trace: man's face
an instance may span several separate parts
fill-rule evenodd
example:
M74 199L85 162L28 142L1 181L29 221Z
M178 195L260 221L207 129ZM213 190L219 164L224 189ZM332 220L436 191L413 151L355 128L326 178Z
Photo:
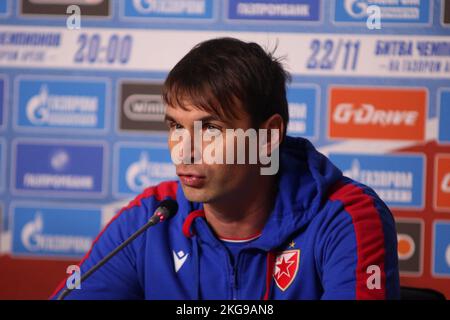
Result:
M230 164L225 163L221 164L215 163L209 164L202 160L201 163L194 163L194 156L204 151L211 142L204 139L201 143L194 143L194 122L201 121L201 126L196 126L201 129L196 135L203 134L222 134L222 154L226 155L226 129L241 129L246 130L251 128L251 120L248 114L240 114L238 119L219 119L217 116L189 105L185 109L168 106L166 113L166 121L169 128L169 148L172 154L181 152L184 156L192 159L191 164L182 163L176 165L176 171L181 183L185 196L189 201L208 203L224 203L242 198L247 192L255 192L254 187L260 173L258 164L237 164L237 160ZM188 132L191 139L190 148L171 138L175 133ZM234 155L238 154L235 147ZM234 145L238 144L234 139Z

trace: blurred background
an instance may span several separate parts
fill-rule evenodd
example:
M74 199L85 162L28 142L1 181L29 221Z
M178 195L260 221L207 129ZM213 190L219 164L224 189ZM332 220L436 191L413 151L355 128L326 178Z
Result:
M307 137L349 176L374 188L390 207L396 217L399 245L398 250L402 285L437 289L450 298L450 0L410 0L386 1L364 0L119 0L0 0L0 299L46 299L65 275L66 267L80 260L104 225L122 206L148 186L176 177L166 145L167 133L163 122L164 108L159 94L167 71L198 42L215 37L231 36L246 41L254 41L271 50L278 46L275 55L285 57L284 63L293 76L288 93L290 118L289 135Z

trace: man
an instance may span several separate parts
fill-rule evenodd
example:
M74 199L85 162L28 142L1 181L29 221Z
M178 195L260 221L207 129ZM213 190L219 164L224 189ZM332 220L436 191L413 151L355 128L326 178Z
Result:
M165 82L163 96L167 106L166 121L169 127L169 146L180 181L165 182L147 189L118 214L100 234L81 264L81 273L85 272L147 222L163 199L177 200L179 211L173 218L154 227L135 240L68 295L66 299L394 299L399 297L399 283L395 224L391 212L371 189L348 178L306 140L286 136L288 109L285 86L289 77L280 63L258 45L229 38L222 38L203 42L192 49L170 72ZM269 163L251 161L252 149L276 162L279 151L279 170L266 170ZM237 134L228 139L226 134L231 128L236 133L257 130L257 148L252 148L250 136L239 140ZM214 141L218 142L208 156L229 156L226 163L208 161L203 155ZM237 161L241 146L245 146L244 163Z

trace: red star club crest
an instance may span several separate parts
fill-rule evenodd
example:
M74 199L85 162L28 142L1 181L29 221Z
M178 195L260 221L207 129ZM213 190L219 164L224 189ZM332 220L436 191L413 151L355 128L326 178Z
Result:
M277 285L284 292L291 284L295 278L298 270L300 258L300 250L287 250L277 255L274 268L274 278Z

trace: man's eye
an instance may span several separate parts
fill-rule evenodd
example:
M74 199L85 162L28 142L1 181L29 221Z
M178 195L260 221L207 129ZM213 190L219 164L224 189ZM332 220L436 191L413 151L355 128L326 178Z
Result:
M182 129L182 126L180 124L173 122L169 122L168 125L170 129L174 129L177 130Z
M221 128L215 125L209 124L205 124L205 129L211 132L221 131Z

